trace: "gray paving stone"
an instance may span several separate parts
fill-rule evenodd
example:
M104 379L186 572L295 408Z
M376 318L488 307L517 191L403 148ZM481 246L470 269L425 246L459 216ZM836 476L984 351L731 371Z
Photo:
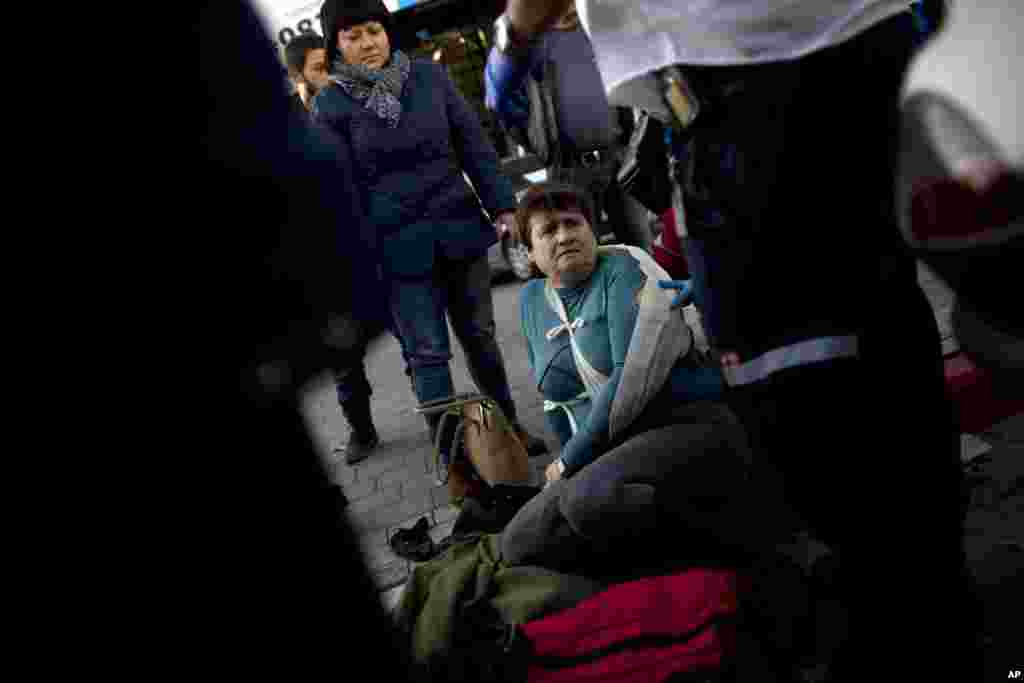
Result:
M425 491L429 491L440 487L433 475L425 475L410 479L402 483L401 491L403 496L411 496Z
M393 503L380 506L369 510L352 519L360 530L370 530L386 528L418 515L426 514L434 506L431 497L428 492L423 494L415 494Z
M389 487L379 488L374 494L356 501L351 502L347 508L349 515L355 517L360 517L366 513L381 507L396 503L401 500L400 489L399 485L393 485Z
M430 517L433 510L437 507L434 501L430 490L422 490L410 494L403 499L395 508L397 517L394 519L399 520L414 518L418 519L421 515Z
M386 529L409 517L409 506L399 502L391 505L387 505L368 511L357 518L353 518L353 523L361 530L377 530Z
M355 468L346 464L342 458L329 457L327 460L329 469L332 473L332 478L335 483L343 487L355 484L357 481L357 473Z
M406 455L399 451L380 448L368 458L354 466L357 471L358 480L364 481L371 478L377 478L383 473L402 468L406 465Z
M450 535L454 526L455 521L454 519L443 523L440 523L431 529L429 533L431 537L435 542L439 542L446 537Z
M359 543L362 548L367 551L381 547L387 547L387 529L377 529L364 532L359 537Z
M400 601L405 588L405 583L403 583L383 592L381 598L385 608L389 612L393 612L397 607Z
M379 490L378 483L376 479L371 479L361 482L353 482L342 487L351 504L371 496Z
M402 559L395 554L389 546L385 545L368 549L364 549L364 556L367 564L372 572L382 569L394 562Z
M450 520L454 520L458 515L458 511L454 506L447 504L436 507L434 514L435 518L439 524L444 523Z
M399 559L390 564L380 568L371 574L379 591L385 591L400 585L404 584L409 574L410 564L404 560Z
M450 507L450 502L449 493L447 487L438 487L430 490L431 495L433 502L434 508Z
M412 489L426 487L431 485L434 480L433 476L427 474L423 463L415 462L410 464L408 460L406 465L400 469L396 469L385 472L377 476L376 480L380 486L388 486L397 484L401 485L412 484L422 481L424 486L418 487L414 485L408 488Z

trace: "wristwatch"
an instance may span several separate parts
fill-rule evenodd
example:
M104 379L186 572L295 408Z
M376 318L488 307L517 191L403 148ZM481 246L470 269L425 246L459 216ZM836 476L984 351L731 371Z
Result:
M495 45L500 53L509 56L521 56L528 52L536 42L536 37L530 38L525 38L517 32L507 14L502 14L495 22Z

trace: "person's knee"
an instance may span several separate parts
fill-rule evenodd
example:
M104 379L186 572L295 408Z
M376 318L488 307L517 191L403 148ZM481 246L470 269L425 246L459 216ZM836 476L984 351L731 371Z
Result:
M604 471L600 468L595 468L588 472L584 470L564 488L561 501L563 514L576 533L583 537L595 540L611 538L627 533L634 533L653 525L655 488L648 484L629 484L614 471Z

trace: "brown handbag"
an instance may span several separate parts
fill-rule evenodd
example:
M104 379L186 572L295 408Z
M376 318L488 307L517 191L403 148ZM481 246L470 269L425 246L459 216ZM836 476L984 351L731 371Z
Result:
M427 415L441 413L436 432L434 454L434 467L439 483L447 483L451 501L457 503L465 498L479 495L481 489L499 484L528 484L532 478L526 448L515 433L511 423L494 400L481 394L462 394L421 405L416 412ZM450 427L454 420L454 430Z

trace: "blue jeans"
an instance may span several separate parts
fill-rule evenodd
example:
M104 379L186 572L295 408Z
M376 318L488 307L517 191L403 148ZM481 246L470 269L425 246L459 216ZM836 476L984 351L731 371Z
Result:
M486 255L454 262L438 254L432 277L421 279L392 279L390 286L391 313L411 370L415 394L419 402L423 403L453 395L455 391L449 365L452 355L448 327L448 318L464 352L470 374L480 392L494 399L510 420L517 420L502 355L496 340L490 269Z

